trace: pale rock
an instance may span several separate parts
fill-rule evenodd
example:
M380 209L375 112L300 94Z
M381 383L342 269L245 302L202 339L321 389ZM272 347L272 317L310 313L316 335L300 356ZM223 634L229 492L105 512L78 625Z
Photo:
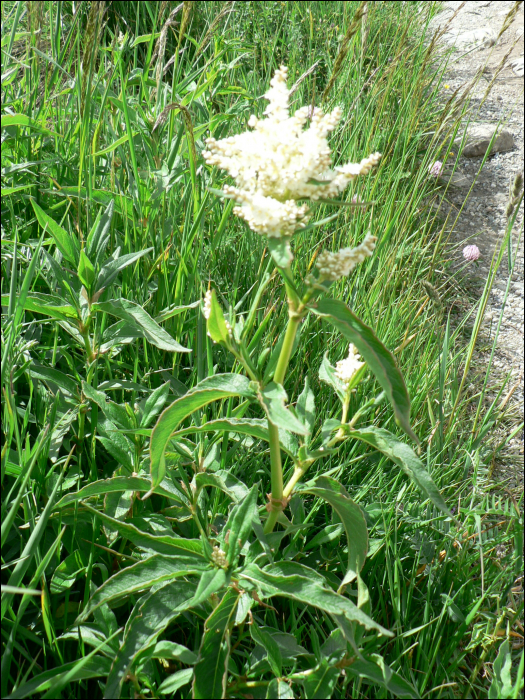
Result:
M470 158L484 156L488 148L493 135L496 129L496 125L486 124L472 125L468 129L466 142L463 151L462 155ZM490 154L501 152L508 151L514 148L514 138L511 132L503 128L493 142ZM461 143L461 137L458 137L454 143L458 148Z

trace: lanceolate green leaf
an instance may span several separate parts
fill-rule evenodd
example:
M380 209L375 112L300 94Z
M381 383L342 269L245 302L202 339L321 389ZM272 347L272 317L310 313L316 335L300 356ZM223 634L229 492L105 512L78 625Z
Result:
M76 492L67 494L55 505L55 509L59 509L64 508L82 500L95 496L105 497L109 493L131 490L136 491L148 491L151 487L151 482L147 479L139 477L125 476L118 476L90 483ZM179 502L183 499L180 492L167 480L156 487L155 493Z
M368 535L365 517L360 507L352 500L344 487L334 479L322 476L295 489L296 493L310 493L324 499L332 506L339 516L346 531L348 546L348 572L344 578L348 581L354 580L364 565L368 549Z
M287 398L284 388L279 384L272 382L263 389L259 396L259 400L269 419L272 423L289 431L303 435L308 435L310 431L308 427L301 422L285 405Z
M263 569L252 563L247 566L239 575L241 579L247 579L256 585L264 597L283 596L302 603L316 607L329 614L342 615L349 621L359 623L367 629L374 629L386 636L393 636L393 634L374 621L347 598L324 587L322 579L314 570L310 570L306 567L301 567L306 575L295 573L288 575L283 575L282 570L279 566L268 566Z
M236 396L241 396L245 398L255 398L254 390L250 388L250 381L242 375L230 374L221 374L205 379L163 411L152 432L150 444L151 470L151 483L152 492L162 480L165 473L165 450L172 435L184 419L200 408L216 400Z
M410 425L410 400L404 380L392 354L378 339L372 329L367 326L341 301L332 299L321 299L311 306L312 311L329 322L342 333L345 338L354 344L384 390L392 405L396 419L400 425L413 440L419 442Z
M126 625L123 642L109 674L105 688L104 697L111 699L120 697L122 684L132 666L134 660L140 652L155 643L158 636L182 611L187 609L191 604L195 589L195 585L184 581L175 581L153 592L148 596L137 603Z
M224 538L224 542L223 546L227 552L227 560L230 567L236 566L242 547L252 528L252 523L256 515L257 509L257 499L258 485L254 484L249 493L242 501L234 506L223 530ZM225 539L227 535L228 543L226 544Z
M83 507L90 511L104 522L110 525L112 529L117 530L120 535L128 539L134 544L140 548L161 554L176 556L189 553L202 554L202 544L200 540L195 540L165 535L158 536L140 530L134 525L112 518L102 511L99 511L84 503Z
M91 306L95 310L105 312L132 323L142 331L144 337L153 345L162 350L173 352L191 352L191 350L183 347L170 336L163 328L158 325L140 305L125 299L115 299L105 302L97 302Z
M189 553L174 557L155 555L123 569L111 577L97 589L82 612L77 619L77 623L86 620L93 611L102 605L111 603L129 595L150 589L154 585L191 574L199 574L206 570L207 564L201 557Z
M114 280L120 271L133 263L140 258L153 250L153 248L149 248L138 252L127 254L120 257L115 260L111 259L107 261L101 268L96 282L95 292L103 288L107 288Z
M240 594L229 588L219 604L206 621L204 633L199 653L199 657L194 671L193 698L206 699L225 698L229 655L230 651L230 626L233 620Z
M80 248L77 239L66 231L39 206L34 199L30 199L39 224L42 228L46 228L53 238L57 247L65 258L76 267L78 263L80 252Z
M65 303L60 297L34 292L33 292L24 299L23 308L28 311L45 315L58 320L67 321L73 319L77 319L77 312L74 307ZM9 295L1 295L2 305L8 305L9 301Z
M238 479L226 470L219 470L216 472L199 472L195 477L195 483L196 487L195 496L196 499L201 489L207 486L218 488L228 495L236 503L244 499L249 492L247 487Z
M269 442L268 424L266 419L238 418L222 418L210 421L198 427L194 426L177 431L172 438L190 433L195 433L213 431L218 432L225 431L248 435ZM298 448L297 440L291 433L281 428L279 431L281 449L292 457L296 456Z
M402 442L387 430L373 426L361 429L346 430L346 434L350 437L364 441L380 451L401 467L431 501L437 507L448 516L453 517L438 489L431 477L411 447Z

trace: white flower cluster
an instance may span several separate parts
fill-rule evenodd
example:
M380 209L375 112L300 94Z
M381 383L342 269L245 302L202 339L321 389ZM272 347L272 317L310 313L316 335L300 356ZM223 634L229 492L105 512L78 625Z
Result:
M268 118L259 120L253 114L247 123L253 130L217 141L211 137L206 140L207 150L202 153L206 162L226 170L235 179L237 187L224 187L225 193L234 197L240 205L234 209L234 213L244 219L254 231L272 237L290 236L296 230L305 226L309 218L307 207L297 205L296 200L330 198L340 193L354 179L369 172L379 161L381 154L375 153L357 164L351 163L331 169L331 152L327 140L328 134L335 129L342 116L342 109L338 107L326 115L320 108L302 107L290 118L288 106L290 91L287 87L287 67L281 66L271 81L271 87L264 96L270 102L264 113ZM310 118L309 129L302 128Z
M344 248L335 253L325 251L319 255L317 265L320 275L320 281L327 280L334 281L350 274L356 265L363 261L372 254L378 238L368 233L362 244L354 248Z
M349 353L347 358L336 363L336 369L335 374L348 389L350 382L356 373L365 363L360 361L360 357L355 346L352 344L349 345Z
M211 314L212 291L208 290L205 295L204 300L204 307L203 311L205 319L208 320Z

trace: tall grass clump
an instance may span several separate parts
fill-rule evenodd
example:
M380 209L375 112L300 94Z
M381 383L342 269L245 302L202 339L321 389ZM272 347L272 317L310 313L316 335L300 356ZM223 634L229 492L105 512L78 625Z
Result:
M493 277L509 247L523 185L513 186L508 222L483 295L475 307L458 314L445 251L445 226L431 206L440 195L440 181L428 173L438 158L445 163L469 101L442 103L441 79L447 60L425 36L438 3L278 2L3 3L2 9L2 570L2 697L305 697L519 697L523 686L523 655L520 660L522 501L491 480L491 467L504 445L492 439L492 428L507 417L508 385L487 405L488 377L473 378L473 358Z

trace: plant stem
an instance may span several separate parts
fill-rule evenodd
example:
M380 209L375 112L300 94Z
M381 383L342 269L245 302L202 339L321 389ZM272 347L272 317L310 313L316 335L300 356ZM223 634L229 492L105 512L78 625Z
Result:
M271 475L271 509L263 531L266 533L272 532L277 520L278 516L282 509L283 489L283 479L278 427L268 420L268 425L270 441Z

